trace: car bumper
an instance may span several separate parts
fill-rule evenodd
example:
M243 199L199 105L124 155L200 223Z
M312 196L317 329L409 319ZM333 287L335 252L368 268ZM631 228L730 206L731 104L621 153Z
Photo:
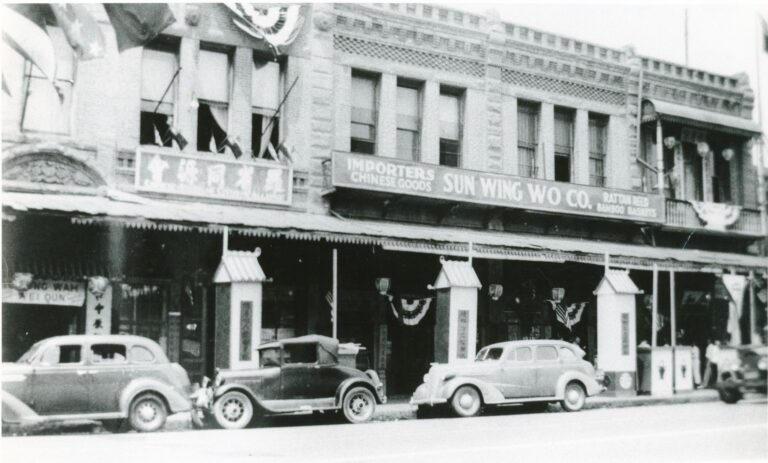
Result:
M429 394L429 390L427 384L420 384L415 391L410 400L410 404L419 406L422 405L427 405L431 406L443 404L447 403L447 399L433 396Z

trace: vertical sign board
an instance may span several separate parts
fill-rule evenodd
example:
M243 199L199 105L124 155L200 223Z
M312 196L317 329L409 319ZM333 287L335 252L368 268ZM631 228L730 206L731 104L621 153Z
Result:
M172 362L178 362L180 358L181 338L181 312L168 312L168 338L166 350L166 353Z
M108 334L111 332L112 298L112 286L108 286L103 293L95 294L91 291L87 291L86 298L85 334Z
M239 359L242 361L250 361L251 359L252 322L252 308L253 304L252 301L241 301L240 310L240 350Z
M457 359L467 359L468 357L469 322L470 314L469 310L459 310L458 313L457 340Z
M621 345L622 355L629 355L630 351L629 340L629 314L625 313L621 313Z

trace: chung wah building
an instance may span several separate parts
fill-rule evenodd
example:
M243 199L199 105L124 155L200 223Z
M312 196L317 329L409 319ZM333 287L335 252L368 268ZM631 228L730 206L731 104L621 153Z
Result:
M258 40L242 26L243 16L222 4L171 4L176 21L145 46L119 51L102 5L88 5L106 40L103 58L78 61L55 20L46 26L56 50L58 94L30 63L4 45L2 161L3 215L3 361L12 360L44 336L72 333L133 333L154 339L194 377L212 374L214 367L252 364L258 343L314 332L365 345L368 364L386 379L389 395L410 394L432 361L471 359L478 347L504 339L561 338L580 343L591 361L635 353L636 346L698 346L702 354L710 338L737 345L763 341L766 323L766 261L759 241L767 235L759 201L762 177L750 160L751 145L762 134L752 119L753 95L745 76L723 76L636 54L632 48L615 49L432 4L316 4L278 8L280 20ZM614 325L600 324L597 287L620 293L629 313ZM631 390L644 387L633 363L621 383ZM232 304L237 283L247 283L240 305ZM618 337L617 352L604 351L614 344L604 336Z

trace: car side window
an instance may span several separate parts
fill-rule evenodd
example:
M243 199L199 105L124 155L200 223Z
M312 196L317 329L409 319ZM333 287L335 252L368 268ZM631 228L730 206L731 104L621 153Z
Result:
M81 362L81 345L62 345L60 346L52 346L46 349L40 359L40 364L47 365L70 364L76 364Z
M129 358L132 363L151 363L155 360L155 356L150 350L143 346L135 345L130 348L129 354Z
M520 362L525 361L531 361L532 359L532 351L530 347L518 347L515 352L516 360Z
M550 361L557 360L558 356L557 353L557 349L553 346L538 346L536 350L536 357L537 361Z
M125 345L119 344L95 344L91 346L91 361L95 364L108 364L125 363L127 358L126 355L126 349Z
M317 362L317 348L316 344L292 344L283 346L283 364L296 364L300 363L307 364L312 364Z
M259 352L260 367L280 367L280 352L279 348L268 348L266 349L261 349Z
M560 352L560 356L561 360L566 361L573 361L578 359L578 358L570 348L565 347L561 347L559 350Z

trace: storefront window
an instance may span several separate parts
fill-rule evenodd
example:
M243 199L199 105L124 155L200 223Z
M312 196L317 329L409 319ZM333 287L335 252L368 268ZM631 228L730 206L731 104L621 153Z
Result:
M166 295L167 289L164 285L148 284L144 285L138 284L122 284L119 306L119 334L133 334L146 337L155 340L165 347L166 341L166 332L164 324L164 310L166 303Z

